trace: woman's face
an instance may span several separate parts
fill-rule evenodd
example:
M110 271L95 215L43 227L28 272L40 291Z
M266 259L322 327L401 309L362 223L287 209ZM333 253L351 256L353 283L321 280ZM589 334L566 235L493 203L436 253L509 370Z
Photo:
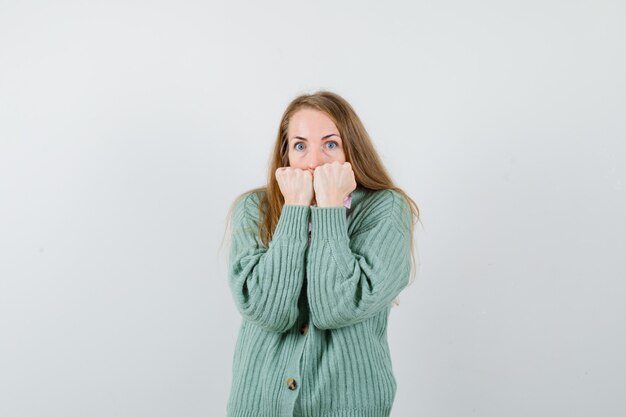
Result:
M333 122L324 112L308 108L304 108L299 110L292 115L288 125L288 150L289 166L313 172L317 166L336 161L341 162L346 162L342 141L337 128Z

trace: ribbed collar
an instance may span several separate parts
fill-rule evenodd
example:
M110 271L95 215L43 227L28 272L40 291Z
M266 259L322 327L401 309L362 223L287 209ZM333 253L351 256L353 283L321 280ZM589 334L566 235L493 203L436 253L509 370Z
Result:
M357 186L357 188L351 192L350 197L351 195L351 207L352 207L359 203L367 193L367 189L364 188L360 186Z

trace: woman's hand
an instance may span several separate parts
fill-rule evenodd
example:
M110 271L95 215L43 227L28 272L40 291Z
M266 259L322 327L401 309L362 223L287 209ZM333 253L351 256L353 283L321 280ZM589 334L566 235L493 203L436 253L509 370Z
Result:
M275 177L278 183L281 192L284 198L286 205L311 205L314 196L312 175L309 171L291 167L279 167L275 173Z
M321 165L315 168L313 182L313 186L318 207L342 207L345 197L354 190L356 189L356 182L350 162L341 163L336 161L331 163Z

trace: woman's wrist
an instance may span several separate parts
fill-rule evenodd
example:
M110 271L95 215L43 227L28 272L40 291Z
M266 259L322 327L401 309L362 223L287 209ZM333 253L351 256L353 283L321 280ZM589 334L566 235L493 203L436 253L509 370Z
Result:
M285 205L297 205L308 206L310 205L309 202L300 201L296 200L285 200Z
M321 208L328 207L343 207L343 201L320 201L317 206Z

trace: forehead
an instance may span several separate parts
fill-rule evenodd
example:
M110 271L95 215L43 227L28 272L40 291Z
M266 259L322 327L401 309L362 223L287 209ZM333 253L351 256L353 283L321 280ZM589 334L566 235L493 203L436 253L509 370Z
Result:
M321 132L325 134L332 133L338 133L337 128L331 118L323 112L313 109L304 108L297 111L292 115L289 121L288 128L289 134L304 136L308 133L314 134Z

